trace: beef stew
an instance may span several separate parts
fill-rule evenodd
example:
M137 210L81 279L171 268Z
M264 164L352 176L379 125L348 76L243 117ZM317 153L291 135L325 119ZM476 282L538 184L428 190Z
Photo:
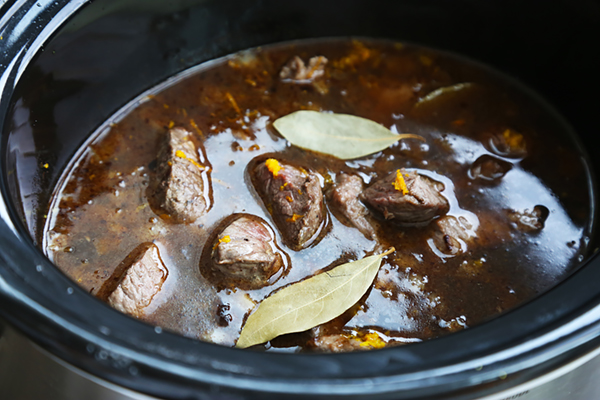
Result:
M545 105L518 84L492 70L456 56L421 47L379 40L328 39L289 43L253 49L199 66L136 99L95 132L67 169L54 194L43 242L47 255L64 272L92 294L149 323L183 335L233 347L247 318L269 294L348 262L395 248L385 257L370 290L335 319L302 332L280 336L259 347L280 351L338 351L372 349L429 339L471 326L503 313L550 288L573 271L585 253L593 217L586 168L574 138ZM377 153L347 160L293 146L272 126L275 120L299 110L356 115L386 126L394 133L409 132L426 140L402 140ZM150 290L142 299L131 295L134 307L116 306L130 282L144 270L154 270L155 280L140 279Z

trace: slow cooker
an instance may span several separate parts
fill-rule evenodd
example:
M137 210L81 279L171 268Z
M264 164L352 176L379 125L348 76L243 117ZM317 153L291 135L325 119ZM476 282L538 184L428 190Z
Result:
M288 40L316 37L355 36L391 38L455 52L490 65L515 77L547 99L575 129L592 159L592 176L599 176L594 138L600 134L597 116L600 105L600 55L597 44L600 33L600 1L433 0L307 0L299 2L220 0L3 0L0 15L0 355L0 398L9 400L34 399L212 399L283 398L548 400L553 399L593 400L600 397L600 260L595 251L597 244L591 236L590 251L580 268L561 284L516 309L476 327L427 342L368 352L340 354L275 354L240 350L192 340L157 329L117 312L84 291L51 264L36 244L53 185L77 148L101 122L142 91L197 63L250 47Z

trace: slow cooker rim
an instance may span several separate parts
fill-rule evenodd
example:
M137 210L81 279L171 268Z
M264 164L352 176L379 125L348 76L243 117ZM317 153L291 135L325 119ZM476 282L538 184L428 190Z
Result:
M38 249L34 247L28 240L20 241L18 237L7 227L4 221L0 221L0 231L4 243L10 243L15 246L8 249L0 249L0 255L4 263L13 263L17 264L19 253L15 254L16 249L22 250L31 256L31 264L27 266L12 265L14 269L0 273L0 290L4 303L13 306L18 310L23 311L22 306L28 306L28 301L33 301L33 298L29 298L24 294L32 287L32 282L39 283L35 278L28 282L29 278L20 273L26 271L34 275L43 276L41 272L37 271L38 266L42 266L42 270L51 277L60 281L68 287L69 282L65 281L66 277L56 270L52 264L42 256ZM44 315L44 313L29 309L29 317L15 315L14 310L10 312L3 308L2 312L5 317L18 327L28 334L33 340L60 357L64 359L72 358L74 364L86 370L84 363L76 361L77 356L64 351L64 348L55 344L48 343L47 338L40 337L39 330L42 327L55 329L57 324L50 315ZM573 324L571 332L566 332L564 337L573 340L582 340L586 337L588 344L597 339L596 327L598 312L597 308L591 308L588 314L582 314L578 317L572 316L571 320ZM46 2L49 3L57 3L59 6L43 17L44 26L47 26L52 21L56 30L66 21L67 15L59 13L68 6L73 6L68 14L70 15L86 3L83 1L68 1L64 0L56 2ZM106 306L98 302L96 305L98 313L108 314L112 318L116 318L120 324L136 326L135 330L142 331L149 337L156 335L153 329L144 324L117 313ZM469 385L459 386L461 387L472 386L495 379L498 375L498 371L505 371L498 368L494 368L489 372L473 372L471 367L465 367L460 371L464 373L462 377L462 382L469 382ZM227 349L205 343L194 343L194 345L205 349L218 350L209 352L216 353L218 357L214 357L217 361L225 354L231 355L240 354L240 350ZM296 357L309 358L313 360L322 358L325 360L335 358L347 360L358 357L362 359L366 359L371 357L363 357L363 354L344 354L340 355L309 355L303 356L294 355L291 357ZM22 12L28 8L31 13L37 17L41 14L31 10L41 2L24 1L14 4L6 15L4 21L11 11ZM373 389L384 390L383 386L377 386L382 382L374 382L380 379L385 379L386 377L380 378L376 378L369 376L357 381L362 383L363 388L369 388L369 391L364 393L372 393ZM472 332L478 332L493 323L493 321L487 323L458 334L432 341L429 343L438 343L441 341L452 342L452 337L458 337L461 335L466 338ZM89 326L81 325L78 328L95 338L98 342L110 342L101 332ZM258 354L254 353L252 357L261 358L262 360L273 359L287 359L290 355L280 354ZM29 42L25 39L21 44L19 51L23 50L30 55L29 60L40 49L33 47L26 48ZM260 387L261 382L251 378L247 378L249 382L243 387L256 389ZM0 168L3 195L6 195L5 177L4 164ZM167 333L163 337L169 337L178 341L184 340L187 345L191 344L188 339L183 338ZM343 383L340 387L348 384L348 380L344 379L340 382L338 380L323 380L328 385L339 383ZM227 371L222 374L223 377L229 379L233 375L241 379L238 372ZM59 307L61 314L56 316L63 318L68 315L68 311ZM3 96L2 106L3 116L6 109L7 98ZM157 352L153 355L162 362L165 362L164 356ZM394 353L401 353L400 349L388 349L381 352ZM5 83L16 83L16 80L10 82L10 76L3 75L3 79ZM590 324L581 320L587 315L595 324ZM122 383L123 379L117 376L110 380L116 383ZM589 264L600 264L598 257L593 257ZM86 294L78 288L73 288L76 295ZM4 72L13 73L12 78L15 78L14 70L9 70L3 66ZM40 296L52 303L55 299L48 298L48 296ZM132 384L142 390L144 392L144 385ZM566 354L573 349L567 348L560 354ZM292 386L286 387L282 387L281 390L292 390ZM375 351L369 354L373 356L383 353ZM242 382L238 381L235 385L242 387ZM282 385L289 385L290 381L284 381ZM87 355L94 359L96 353ZM27 15L21 14L22 19L27 19ZM298 384L302 385L307 382L301 380ZM34 305L40 307L42 303L39 302ZM512 360L518 360L520 357L513 357ZM564 341L563 345L567 346L568 341ZM316 386L313 391L318 392L318 388ZM327 387L328 392L331 393L331 388ZM19 47L16 41L12 44ZM55 18L65 18L60 21ZM577 325L578 318L581 324ZM365 386L364 382L371 383ZM114 341L112 344L120 345ZM39 321L40 318L46 321ZM4 27L0 27L1 32ZM109 336L114 340L114 336ZM452 374L452 376L457 376L457 374ZM507 362L508 358L503 361Z
M402 391L436 396L451 389L458 390L493 382L504 376L506 387L529 380L539 374L539 366L545 363L544 372L552 371L558 358L562 364L581 355L600 342L600 306L592 305L582 313L533 333L516 344L505 345L474 358L468 357L453 364L423 368L417 371L379 376L346 377L340 376L310 379L273 376L256 370L256 366L274 365L281 366L293 361L312 364L328 363L333 359L343 364L354 363L367 364L388 352L388 359L403 353L411 346L414 351L415 345L363 353L308 355L277 353L254 353L196 341L166 332L162 333L161 344L151 351L142 347L139 343L151 343L157 332L150 326L112 310L76 287L71 295L86 297L89 302L96 302L94 312L104 314L114 321L114 325L91 326L90 321L69 321L69 313L59 305L53 304L53 299L38 293L31 297L23 294L32 288L23 289L22 285L31 286L31 281L45 281L34 277L27 282L12 270L10 275L3 273L0 288L6 297L2 303L10 306L12 312L6 313L7 307L2 308L3 317L48 351L75 366L111 382L143 392L156 385L155 379L159 378L164 386L155 389L161 392L168 386L171 394L182 382L170 382L169 378L191 382L217 384L235 389L256 390L292 394L302 391L306 393L369 394ZM13 236L11 250L1 249L0 256L3 262L13 262L25 249L34 257L33 268L38 275L52 276L69 284L68 279L31 246L29 248ZM476 342L468 336L484 336L499 329L497 325L507 324L496 319L465 331L416 345L421 349L433 345L451 348L461 344ZM103 352L132 360L128 366L141 370L146 366L151 366L152 373L158 372L159 376L147 376L139 382L142 374L123 377L123 368L115 364L111 366L94 366ZM202 365L187 363L174 359L170 351L198 349L204 358ZM120 325L125 325L125 331L134 332L139 340L135 343L124 341L115 329ZM65 345L83 341L87 344L82 354L72 348L65 351ZM600 257L596 256L589 262L597 264L595 270L600 270ZM508 313L508 317L526 309L527 305ZM236 359L245 359L243 363L235 363ZM42 302L34 297L46 298ZM538 370L532 374L531 367ZM42 312L47 307L51 312ZM54 331L54 337L47 336Z

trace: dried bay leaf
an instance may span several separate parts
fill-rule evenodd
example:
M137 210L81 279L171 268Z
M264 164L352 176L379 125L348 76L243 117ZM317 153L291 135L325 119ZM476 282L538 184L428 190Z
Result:
M330 270L286 287L274 293L262 301L254 313L250 315L243 328L235 347L244 348L266 342L283 334L301 332L334 319L358 302L370 287L381 265L382 258L396 250L392 248L384 253L363 258L363 259L340 265Z
M278 119L273 124L280 134L292 144L301 148L327 154L345 160L362 157L385 149L401 139L410 138L424 140L421 136L410 134L396 134L378 123L361 117L345 114L327 113L305 110L300 110L292 113Z

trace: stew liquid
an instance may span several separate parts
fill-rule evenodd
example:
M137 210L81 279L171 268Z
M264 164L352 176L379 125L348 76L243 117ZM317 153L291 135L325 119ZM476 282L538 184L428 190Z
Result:
M43 240L45 252L59 268L93 295L98 295L107 280L134 249L145 243L154 243L168 272L161 288L138 316L145 322L193 338L233 347L249 314L273 291L344 263L395 248L394 252L385 257L371 288L341 316L308 331L281 336L260 347L280 351L369 349L424 340L479 324L530 299L560 282L584 257L593 216L587 166L569 130L545 104L515 82L487 68L454 55L415 46L381 40L331 39L293 42L252 49L200 65L148 91L123 108L93 134L72 161L56 188ZM400 224L370 207L368 217L376 234L374 240L353 226L331 202L331 193L341 173L359 176L367 187L404 167L441 185L450 210L427 224ZM311 170L317 175L325 197L326 220L313 241L300 250L287 245L253 182L252 167L270 157ZM402 139L381 152L346 161L328 155L297 148L282 137L272 125L275 120L301 109L354 115L373 120L394 132L420 135L424 140ZM216 230L231 215L240 213L259 217L269 225L285 264L263 287L246 289L211 275L207 259L215 243ZM180 127L191 133L203 171L207 211L192 223L178 223L149 203L161 140L169 129ZM326 58L322 76L308 79L282 78L281 70L296 56L305 62L318 55ZM440 230L439 218L457 220L466 234L454 238Z

